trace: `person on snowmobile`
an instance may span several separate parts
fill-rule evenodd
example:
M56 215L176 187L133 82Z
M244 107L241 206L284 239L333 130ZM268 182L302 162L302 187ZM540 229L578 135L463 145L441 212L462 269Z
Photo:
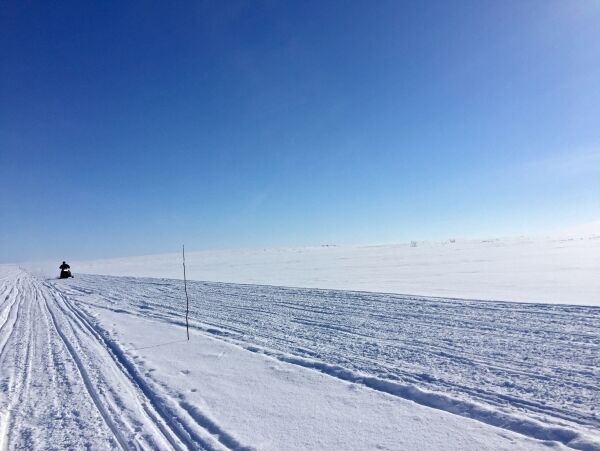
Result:
M66 278L72 277L71 270L70 272L70 267L64 260L63 262L59 267L60 271L61 269L60 277L61 279Z

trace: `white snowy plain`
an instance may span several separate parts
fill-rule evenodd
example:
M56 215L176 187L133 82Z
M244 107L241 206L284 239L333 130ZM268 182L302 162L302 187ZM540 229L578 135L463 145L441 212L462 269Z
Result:
M439 242L422 242L375 246L328 246L187 252L187 274L190 279L220 282L275 285L281 286L382 292L469 299L592 305L600 305L600 222L596 232L581 236L566 236L543 238L517 238L478 240L450 240ZM153 255L72 262L79 273L166 278L182 278L181 253ZM54 273L56 263L40 265Z
M500 427L423 405L376 384L337 375L315 360L302 360L286 353L257 352L257 348L232 340L225 330L207 329L195 318L188 342L179 323L181 298L169 300L171 295L181 291L180 282L149 279L122 279L89 276L63 281L39 279L17 268L2 266L0 277L0 449L424 449L526 449L561 448L565 445L593 449L600 444L593 432L580 432L562 425L537 431L550 436L544 441ZM128 292L127 300L119 298L122 288Z
M0 264L0 449L345 449L514 449L567 448L600 451L600 307L599 262L600 240L596 235L583 238L494 240L369 247L329 247L188 253L188 275L192 278L236 283L189 281L191 340L186 341L183 315L185 303L179 254L74 263L76 279L58 280L43 275L44 265L28 265L28 270ZM446 296L528 301L524 303L451 299ZM351 289L412 293L416 295L373 293ZM139 277L79 274L89 272Z

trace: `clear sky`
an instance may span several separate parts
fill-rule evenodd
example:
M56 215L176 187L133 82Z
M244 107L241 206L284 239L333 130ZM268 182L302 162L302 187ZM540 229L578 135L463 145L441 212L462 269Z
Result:
M380 1L227 1L205 2L45 2L1 1L0 11L0 261L84 258L176 251L183 242L191 249L339 243L382 243L421 239L537 233L600 219L600 1L539 0L450 2Z

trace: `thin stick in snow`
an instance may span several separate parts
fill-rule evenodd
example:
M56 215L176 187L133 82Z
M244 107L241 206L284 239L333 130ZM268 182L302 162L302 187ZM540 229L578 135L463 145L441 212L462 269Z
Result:
M183 263L184 285L184 289L186 297L186 327L187 339L189 342L189 325L188 321L189 309L189 299L187 291L186 271L185 262L185 248L184 244L182 248L183 258Z

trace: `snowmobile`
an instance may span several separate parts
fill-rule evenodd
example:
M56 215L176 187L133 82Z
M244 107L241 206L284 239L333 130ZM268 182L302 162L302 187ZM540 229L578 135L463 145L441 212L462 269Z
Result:
M73 276L71 272L70 267L64 260L63 262L59 267L60 271L61 270L60 274L59 279L64 279L73 277Z

